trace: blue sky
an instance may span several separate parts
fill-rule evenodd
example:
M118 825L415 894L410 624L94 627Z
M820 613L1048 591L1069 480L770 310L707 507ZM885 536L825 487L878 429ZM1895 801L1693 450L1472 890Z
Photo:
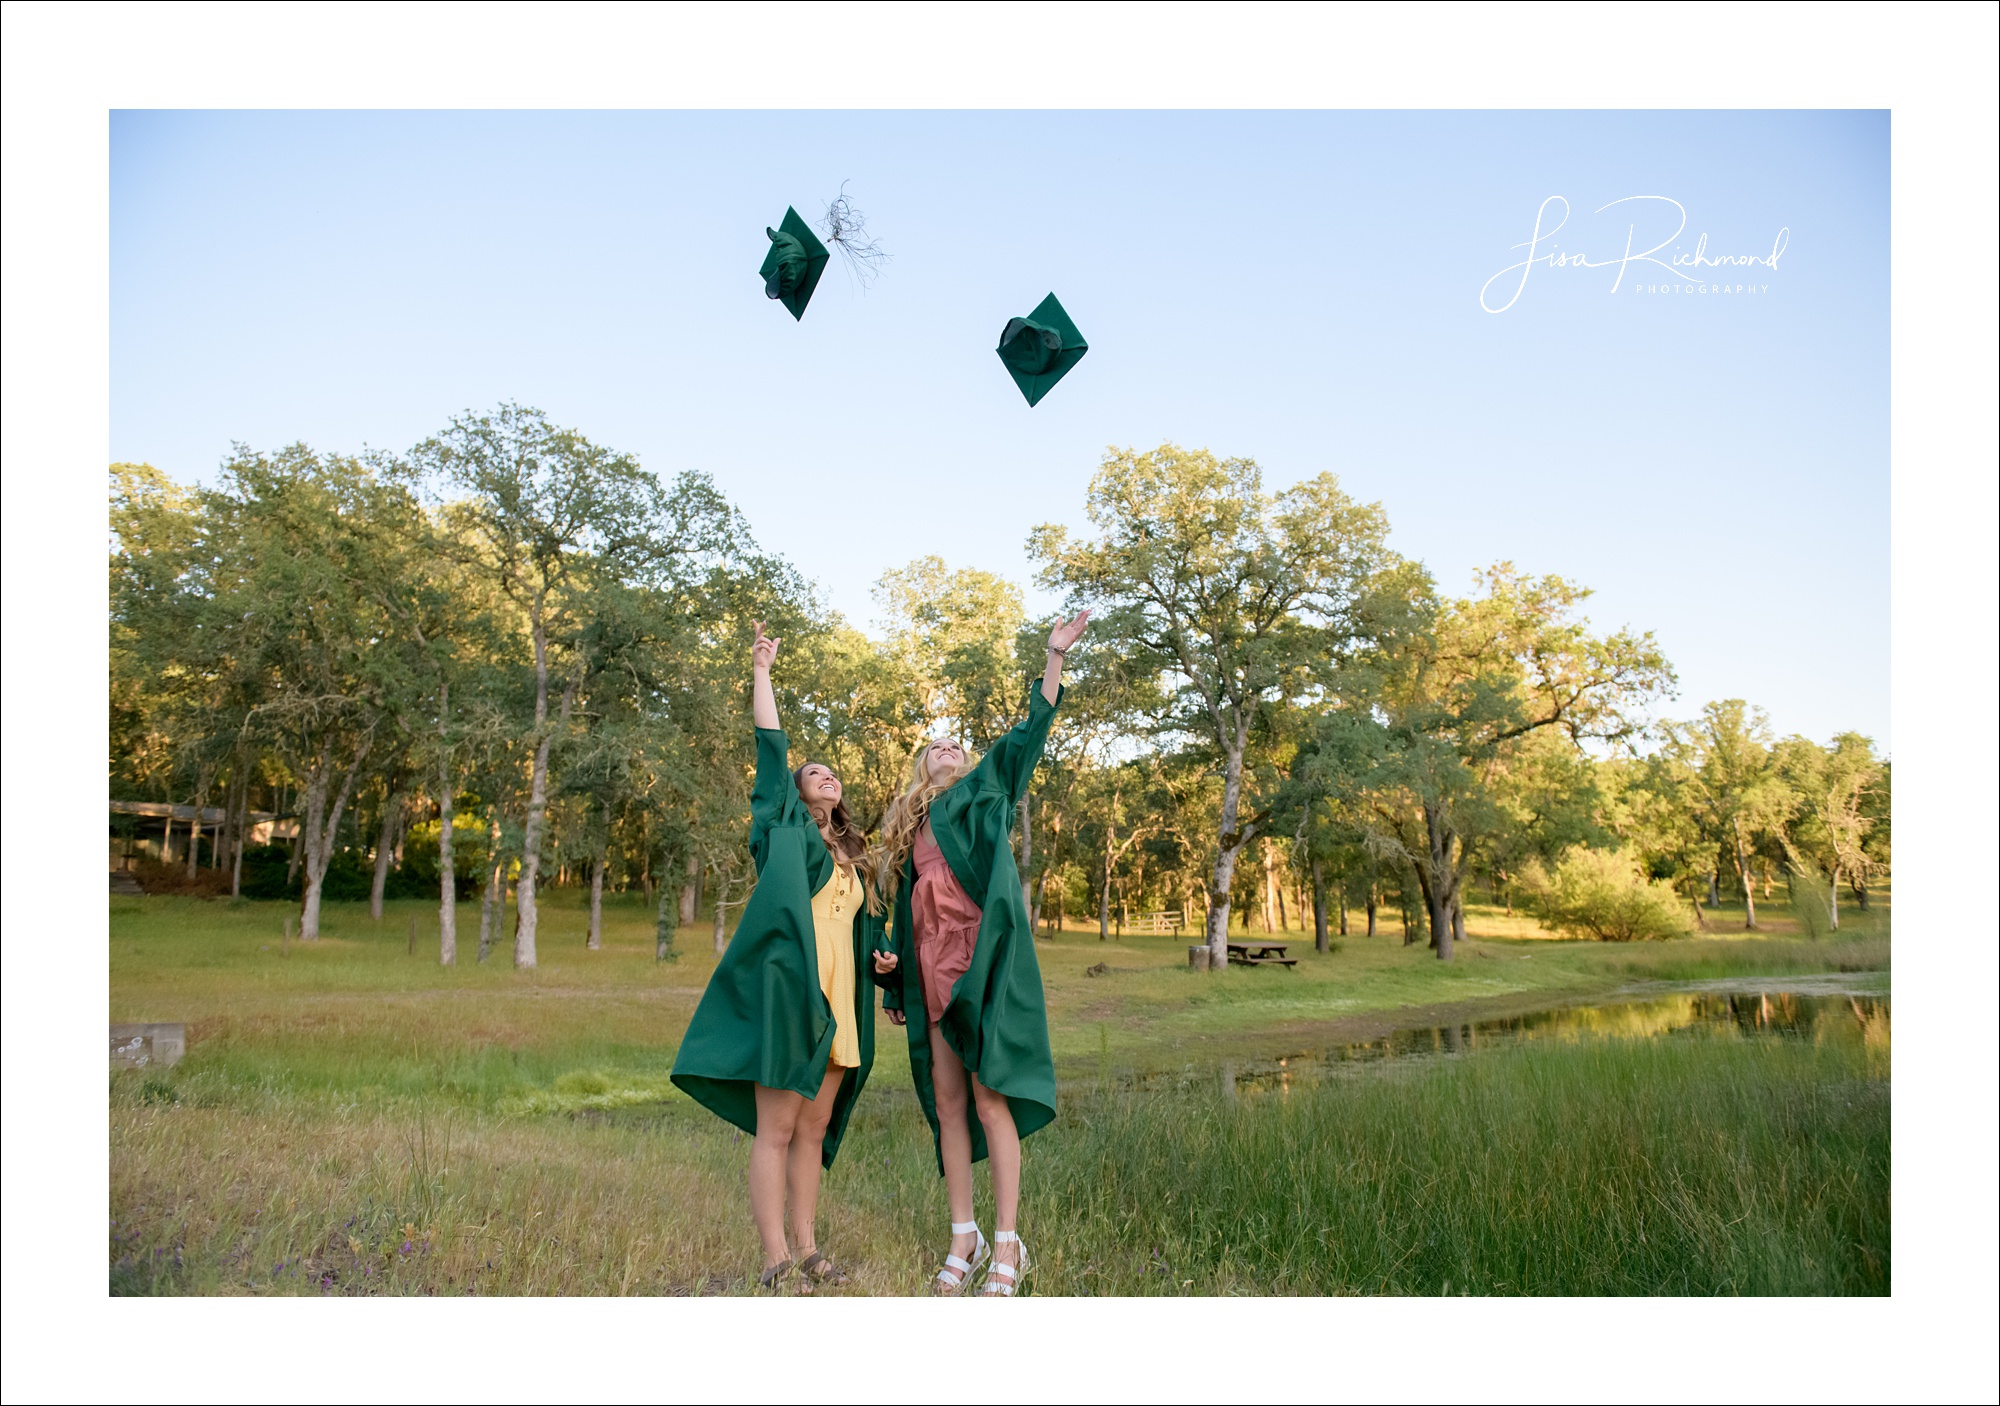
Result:
M748 515L761 542L791 558L857 624L873 619L870 586L883 570L930 551L1031 584L1023 540L1038 521L1083 523L1085 485L1105 447L1176 443L1256 458L1273 486L1326 469L1389 513L1394 543L1455 592L1499 559L1589 585L1595 623L1654 630L1682 678L1670 717L1734 695L1765 706L1781 732L1888 734L1888 119L1885 113L121 113L111 119L112 456L208 479L231 445L407 448L462 410L518 399L663 472L707 469ZM787 203L813 220L843 182L894 259L865 294L833 264L801 323L764 298L755 269ZM1611 261L1686 226L1660 253L1767 254L1786 230L1778 267L1726 270L1757 294L1643 292L1674 281L1663 268L1537 266L1505 312L1482 310L1481 286L1519 260L1548 198L1567 200L1569 222L1539 252ZM1000 327L1055 290L1092 346L1070 377L1030 411L992 352ZM1519 275L1494 282L1488 304L1505 303Z

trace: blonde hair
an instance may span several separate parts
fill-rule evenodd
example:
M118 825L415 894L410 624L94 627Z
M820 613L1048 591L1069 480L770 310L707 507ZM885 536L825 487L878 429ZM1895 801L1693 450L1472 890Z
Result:
M882 844L877 853L876 887L887 900L894 900L904 865L928 819L931 802L978 766L979 757L967 749L962 763L946 772L933 776L929 763L930 750L941 738L926 742L913 756L908 787L890 803L882 823Z

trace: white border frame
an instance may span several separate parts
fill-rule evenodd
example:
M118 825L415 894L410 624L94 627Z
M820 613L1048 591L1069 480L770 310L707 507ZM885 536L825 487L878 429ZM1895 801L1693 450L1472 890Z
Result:
M346 1399L377 1382L411 1398L690 1399L760 1395L738 1366L774 1321L822 1342L844 1329L861 1359L900 1364L866 1381L882 1400L1020 1394L1061 1399L1671 1399L1700 1393L1693 1370L1774 1368L1777 1394L1822 1399L1993 1399L1996 1392L1996 834L1996 248L1995 8L1904 4L1628 7L963 5L870 8L865 24L821 6L7 4L4 24L4 415L0 415L4 773L0 842L18 863L0 898L4 921L3 1391L8 1399ZM97 1037L107 973L101 916L78 927L73 896L96 892L95 845L49 870L45 836L97 833L104 708L103 468L108 460L108 110L150 107L839 107L861 94L874 107L1831 107L1892 109L1892 750L1897 772L1900 1031L1895 1119L1895 1297L1823 1303L1259 1301L1268 1353L1189 1351L1190 1339L1219 1341L1243 1309L1211 1301L1024 1300L1002 1308L1029 1349L999 1375L945 1351L949 1308L921 1303L539 1302L512 1305L109 1300L94 1235L107 1201ZM297 1348L349 1364L300 1371ZM789 52L768 39L783 31L815 37Z

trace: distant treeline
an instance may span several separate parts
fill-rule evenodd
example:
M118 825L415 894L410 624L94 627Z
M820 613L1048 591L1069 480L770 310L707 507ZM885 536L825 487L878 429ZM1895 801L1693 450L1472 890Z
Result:
M238 447L212 489L184 488L145 464L112 466L112 794L222 808L228 821L169 857L208 890L297 895L307 938L327 897L483 895L478 955L509 933L516 965L534 965L538 889L572 883L602 892L638 889L657 907L661 957L671 957L674 928L708 911L718 940L748 890L748 648L755 619L785 641L774 681L795 754L836 768L858 820L873 829L923 738L944 728L983 748L1022 715L1049 622L1027 619L1017 584L927 555L879 578L885 638L871 638L827 608L793 566L758 549L739 511L700 473L665 480L529 409L464 416L404 455L328 456L298 444L270 455ZM1445 597L1422 567L1389 551L1381 507L1354 502L1328 473L1270 493L1255 463L1170 446L1106 453L1088 489L1089 535L1037 528L1026 546L1043 586L1095 612L1017 833L1017 853L1036 920L1116 927L1167 911L1218 943L1232 914L1273 929L1314 916L1321 935L1387 907L1448 960L1474 884L1566 931L1616 940L1688 931L1726 891L1755 926L1757 895L1782 878L1808 930L1836 927L1843 888L1861 907L1889 861L1889 767L1865 736L1775 739L1761 713L1738 699L1707 704L1690 723L1657 720L1674 674L1649 634L1592 632L1578 585L1495 565L1468 598ZM252 809L295 819L297 840L268 848L244 842ZM456 960L454 909L440 901L441 960Z

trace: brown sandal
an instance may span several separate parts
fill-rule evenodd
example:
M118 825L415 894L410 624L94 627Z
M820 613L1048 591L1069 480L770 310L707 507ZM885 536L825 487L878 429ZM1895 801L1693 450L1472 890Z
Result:
M798 1269L812 1281L832 1287L846 1286L851 1282L849 1276L819 1251L815 1250L799 1262Z
M795 1267L795 1262L788 1259L764 1270L757 1281L759 1289L778 1292L780 1283Z

